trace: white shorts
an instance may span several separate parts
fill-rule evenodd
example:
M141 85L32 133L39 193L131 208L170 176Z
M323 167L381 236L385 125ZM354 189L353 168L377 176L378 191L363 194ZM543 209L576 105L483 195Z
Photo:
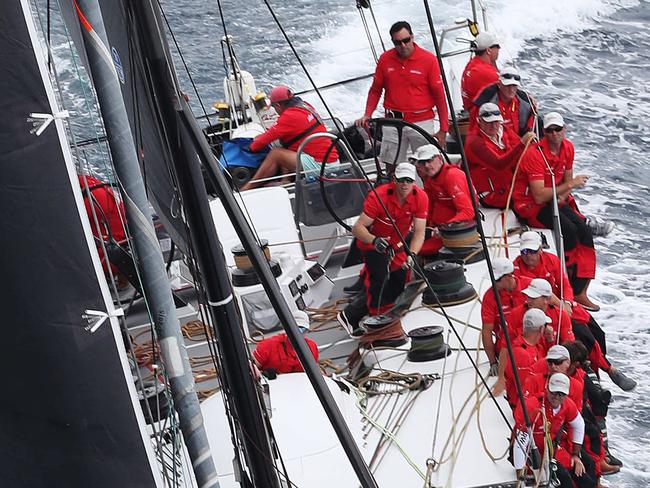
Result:
M417 148L428 143L424 137L409 127L404 127L401 134L402 139L398 154L398 131L396 127L390 127L384 126L382 129L383 134L381 143L379 160L387 164L397 164L408 161L407 157L411 155ZM413 124L420 127L426 132L432 135L436 133L439 129L439 124L437 120L433 119L422 120Z

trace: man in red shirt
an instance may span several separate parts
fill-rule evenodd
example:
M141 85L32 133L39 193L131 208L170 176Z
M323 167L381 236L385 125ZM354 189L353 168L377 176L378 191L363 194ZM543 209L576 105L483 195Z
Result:
M406 254L402 240L412 228L413 233L410 243L410 251L416 255L422 248L428 208L428 199L426 193L414 184L416 176L416 169L411 163L401 163L396 168L392 182L380 186L368 194L361 214L353 227L352 232L357 239L357 245L361 252L365 267L362 272L365 282L365 296L361 294L354 298L337 317L342 326L355 336L364 334L358 323L367 314L375 315L384 313L391 308L395 300L404 290L410 259ZM380 203L388 210L388 216Z
M558 257L542 250L542 240L539 233L532 231L522 233L520 240L520 247L521 255L516 258L514 262L516 275L534 278L543 278L551 284L554 296L551 302L556 307L562 307L565 312L571 316L574 335L583 342L590 352L590 359L595 370L601 369L608 373L613 382L625 391L629 391L636 387L636 381L625 376L619 369L614 367L605 356L606 352L606 346L605 335L602 329L592 316L579 304L573 300L573 291L566 274L562 269L560 261Z
M532 371L532 367L538 361L540 357L544 357L545 353L541 345L541 339L546 325L552 320L539 309L533 308L526 311L523 317L523 321L521 326L522 334L512 340L512 348L515 364L513 365L509 360L507 355L503 355L506 361L505 374L506 396L509 404L514 409L519 402L515 379L515 371L516 369L522 389L525 384L528 376Z
M503 126L503 117L498 106L493 103L485 103L478 111L478 130L469 133L466 139L464 147L472 180L480 201L484 206L494 208L505 208L513 177L515 167L527 145L536 136L531 132L526 132L521 139L511 130Z
M304 371L295 351L290 342L286 333L280 333L269 338L260 341L253 352L253 358L258 368L263 371L273 372L280 374L287 373L300 372ZM297 309L293 314L299 329L302 333L309 332L309 318L306 312ZM317 344L312 340L306 337L305 340L315 360L318 361L319 354Z
M116 266L110 263L108 259L104 254L104 250L101 241L107 244L124 244L126 239L125 227L126 223L126 216L122 201L116 197L112 189L111 185L91 176L85 175L77 175L82 192L85 208L88 216L102 266L105 272L108 272L109 266L116 280L116 286L120 289L128 285L127 277L120 273Z
M506 67L501 70L499 80L495 83L486 87L474 98L470 112L470 119L469 132L476 130L476 120L479 107L486 103L494 103L498 106L504 119L504 126L512 130L521 137L527 132L533 129L536 121L536 111L534 99L524 91L519 89L521 77L517 69L513 67Z
M249 147L252 152L260 151L272 142L279 140L282 147L276 147L271 150L257 170L254 178L241 187L242 191L262 186L266 183L258 180L274 176L278 173L286 174L295 173L297 164L296 153L303 140L312 133L328 132L320 117L313 107L299 98L287 86L279 85L272 90L269 96L271 104L279 115L274 125L253 140ZM321 137L311 141L305 146L301 161L303 170L314 173L320 171L321 163L326 160L329 165L338 164L338 154L329 139Z
M562 117L559 113L551 112L544 117L545 136L539 143L535 151L530 151L529 156L523 160L518 172L513 193L514 211L528 225L550 229L554 228L553 205L553 179L556 186L560 221L568 269L573 271L571 280L575 295L575 300L588 310L596 311L600 308L587 297L587 289L590 282L595 276L596 259L593 236L584 216L579 213L571 194L573 188L582 188L589 178L585 175L573 176L573 159L574 151L572 143L564 137L566 128Z
M419 254L423 256L432 256L443 246L437 226L453 222L474 220L474 212L465 175L461 169L445 162L438 148L434 145L429 144L418 148L411 159L417 163L417 171L423 182L424 190L428 196L429 206L427 224L427 230L431 232L431 236L426 239Z
M569 378L564 373L555 373L550 376L544 395L526 398L526 408L532 424L533 441L540 453L544 453L545 447L545 437L549 436L552 441L559 442L563 432L562 427L567 424L570 428L570 451L561 445L556 446L553 453L546 453L557 460L558 466L557 474L563 488L573 486L572 481L580 487L589 488L596 487L596 480L592 473L586 471L582 456L582 446L584 438L584 421L574 402L568 397L570 386ZM530 437L524 420L523 407L519 404L514 412L515 424L513 451L513 466L518 470L524 469L530 444Z
M499 74L496 64L499 55L500 49L499 41L495 35L486 31L478 34L474 42L474 55L467 64L461 78L461 94L464 109L469 110L472 106L472 102L479 93L487 86L498 82L499 78Z
M360 126L365 126L376 108L383 92L386 117L401 119L419 126L437 139L441 147L445 147L446 134L448 130L448 110L438 60L434 54L416 45L410 24L400 20L391 26L390 33L394 48L387 51L380 56L369 92L364 115L355 122ZM412 151L427 143L425 139L414 131L407 128L401 133L401 145L396 127L384 127L379 159L386 164L388 168L406 160L406 150ZM436 107L438 122L434 122L435 113L432 107Z

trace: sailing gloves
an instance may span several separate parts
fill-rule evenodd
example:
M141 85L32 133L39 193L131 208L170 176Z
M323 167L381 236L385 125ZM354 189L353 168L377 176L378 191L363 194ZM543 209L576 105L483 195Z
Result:
M498 363L496 362L490 364L490 368L489 371L488 376L498 376Z
M390 245L389 243L385 238L381 237L375 237L372 242L375 250L378 252L382 254L388 254L390 249Z

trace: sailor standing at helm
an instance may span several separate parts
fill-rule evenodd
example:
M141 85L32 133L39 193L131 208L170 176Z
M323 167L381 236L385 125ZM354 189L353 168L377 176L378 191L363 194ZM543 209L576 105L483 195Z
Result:
M426 193L414 184L416 176L416 169L411 163L401 163L396 168L392 182L379 186L376 190L369 193L364 203L363 211L351 230L355 237L365 265L362 271L365 282L365 291L356 296L337 317L342 326L355 336L362 335L363 331L359 325L360 320L367 314L375 315L387 312L404 289L407 277L409 260L400 237L405 237L412 228L413 233L410 244L410 249L415 255L419 252L423 243L428 207L428 199ZM394 227L388 214L395 223Z
M398 21L389 30L394 47L380 56L369 92L364 115L355 122L360 126L365 126L376 108L383 92L386 117L401 119L419 126L437 139L440 145L444 148L448 124L448 110L437 58L434 54L416 44L410 24L404 21ZM394 165L406 160L407 148L412 151L427 143L423 137L408 128L403 131L401 144L399 144L397 127L384 127L380 155L379 159L385 163L389 172L394 169ZM434 106L437 112L438 122L434 121Z
M276 147L271 150L255 173L255 178L241 187L242 191L262 186L263 182L255 181L274 176L278 173L284 174L295 173L298 147L306 137L314 133L327 132L321 118L312 106L293 94L289 88L283 85L279 85L272 90L269 96L271 104L279 115L275 124L254 139L250 145L250 151L255 152L262 150L269 144L275 141L279 141L282 147ZM309 142L305 147L301 159L303 170L311 172L320 172L321 163L326 159L329 165L338 164L338 154L328 138L319 137Z

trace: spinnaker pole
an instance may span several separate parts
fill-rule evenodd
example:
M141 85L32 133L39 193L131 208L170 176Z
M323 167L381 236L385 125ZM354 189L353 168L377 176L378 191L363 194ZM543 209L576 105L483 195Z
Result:
M163 259L154 229L132 134L117 75L108 44L100 6L97 0L76 0L75 5L82 31L90 68L106 129L107 137L125 206L128 223L135 247L135 256L155 327L181 429L192 464L198 486L204 488L215 488L219 486L217 474L211 453L195 388L193 376L181 331Z

